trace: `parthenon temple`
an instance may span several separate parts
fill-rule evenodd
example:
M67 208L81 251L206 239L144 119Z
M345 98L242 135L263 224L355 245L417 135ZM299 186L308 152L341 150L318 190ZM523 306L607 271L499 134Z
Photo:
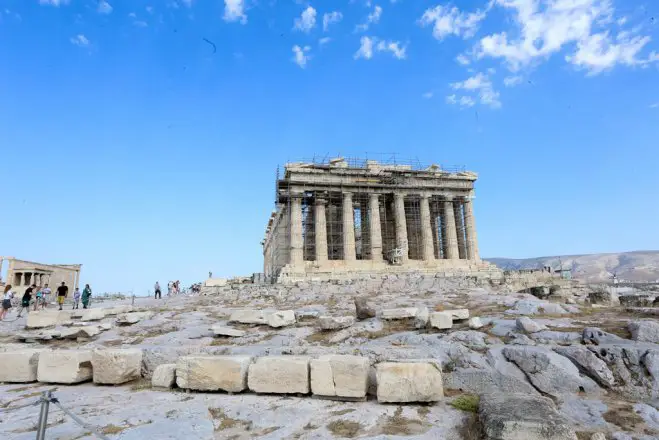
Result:
M411 271L446 273L462 272L469 273L491 270L493 265L480 260L473 208L475 173L456 169L445 169L437 165L425 167L411 165L386 164L370 160L348 160L340 158L317 163L288 163L276 184L276 210L271 213L263 243L265 277L272 280L331 279L366 273L391 273Z

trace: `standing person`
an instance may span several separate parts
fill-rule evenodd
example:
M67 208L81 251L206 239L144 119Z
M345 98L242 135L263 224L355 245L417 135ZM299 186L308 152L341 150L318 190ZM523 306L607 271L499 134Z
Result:
M34 305L34 311L37 311L37 307L41 304L43 296L43 289L38 289L38 292L37 290L36 295Z
M158 281L157 280L154 286L155 295L155 299L161 298L161 289Z
M35 288L37 287L36 284L32 284L31 286L27 288L21 300L21 306L18 312L18 313L17 317L21 317L23 310L25 310L28 315L29 313L30 304L32 299L32 294Z
M167 287L167 295L168 297L171 296L173 287L173 282L171 281L169 281Z
M62 282L60 286L57 289L57 302L59 306L59 310L62 310L63 305L66 297L68 293L68 288L65 284L65 282Z
M2 302L2 308L0 312L0 321L2 321L6 316L9 310L12 306L11 301L14 295L11 289L12 287L11 285L7 285L4 290L4 294Z
M73 309L78 309L79 307L79 303L81 295L81 294L78 288L75 288L73 298L74 302L73 307Z
M42 309L45 309L47 305L50 300L51 289L48 286L48 284L45 284L45 285L41 292L42 292L42 301L41 303Z
M83 288L82 299L83 307L84 309L88 308L89 303L91 298L92 292L91 288L90 288L89 284L86 284L84 290Z

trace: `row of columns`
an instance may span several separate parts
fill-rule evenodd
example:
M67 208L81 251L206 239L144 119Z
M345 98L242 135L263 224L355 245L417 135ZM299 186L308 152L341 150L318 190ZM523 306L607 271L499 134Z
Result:
M441 201L443 205L446 243L445 252L446 259L461 259L479 260L476 231L471 200L463 199L464 220L462 215L457 216L457 225L453 198L446 197ZM290 209L291 230L290 243L290 263L295 267L303 266L302 194L291 194ZM383 246L380 217L379 194L371 193L369 197L369 249L372 261L379 262L383 260ZM351 192L343 192L342 210L343 232L343 259L348 262L356 260L353 198ZM315 253L315 262L322 263L328 261L326 200L318 198L314 203ZM421 244L421 256L424 261L434 261L435 257L430 205L430 196L423 194L420 198ZM396 247L402 250L401 263L409 262L409 255L404 193L394 193L394 208ZM458 234L458 229L466 232Z
M24 285L27 286L32 284L36 284L38 286L42 286L49 283L50 277L49 275L44 273L28 272L14 272L14 276L18 278L18 283L16 283L16 286L20 286ZM7 284L11 284L11 280L7 280ZM27 274L31 275L28 280ZM45 282L43 277L46 277ZM36 280L38 276L38 281Z

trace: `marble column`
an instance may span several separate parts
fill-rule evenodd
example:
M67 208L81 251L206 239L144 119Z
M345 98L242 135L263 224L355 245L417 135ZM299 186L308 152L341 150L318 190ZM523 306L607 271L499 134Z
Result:
M315 211L314 222L315 234L315 259L317 264L324 264L328 259L327 227L326 208L327 200L315 198Z
M401 261L404 263L409 260L409 251L405 210L404 199L405 201L405 194L401 193L394 193L394 206L396 241L396 247L402 251Z
M343 239L344 261L356 261L355 238L354 211L353 204L352 193L348 192L343 192L343 213L342 217L343 221Z
M432 227L429 200L429 195L422 195L420 201L421 236L422 242L422 259L425 261L431 261L435 260Z
M459 253L457 240L456 225L452 197L448 197L443 201L444 209L444 216L446 232L446 259L459 259Z
M293 268L302 270L304 262L303 257L303 244L302 221L302 211L301 206L302 198L302 194L290 194L290 264Z
M33 273L29 272L25 272L23 278L23 283L25 286L29 286L31 284ZM28 274L30 275L29 280L28 278Z
M461 259L468 259L465 238L465 227L462 206L462 200L454 200L453 204L454 210L454 214L456 222L456 228L459 257Z
M17 286L21 286L23 282L23 273L22 273L18 272L20 273L15 273L15 277L17 277L17 281L18 280L15 287ZM12 284L8 282L7 284Z
M369 222L370 248L371 260L377 262L383 261L382 246L382 240L381 225L379 203L379 194L370 194L369 199Z
M475 223L475 219L473 211L473 202L469 199L464 200L464 209L466 233L467 253L467 258L471 260L480 260L478 248L478 243Z

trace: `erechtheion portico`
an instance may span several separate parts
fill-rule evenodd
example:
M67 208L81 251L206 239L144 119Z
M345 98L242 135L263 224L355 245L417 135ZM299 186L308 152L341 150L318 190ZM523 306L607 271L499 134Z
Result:
M491 269L491 264L480 261L473 205L476 173L462 170L448 170L435 165L424 167L409 165L385 164L374 161L351 161L339 158L322 163L290 163L285 166L283 177L277 179L276 198L277 207L270 217L263 243L265 276L269 279L338 278L355 273L401 272L414 270L426 272L476 272Z
M78 264L68 265L57 265L45 264L16 259L12 257L0 257L0 274L2 271L2 267L5 260L8 264L6 279L0 280L0 284L11 284L13 292L22 295L29 285L35 284L39 287L44 287L47 283L53 290L64 281L69 288L72 296L73 289L79 286L80 271L82 265Z

